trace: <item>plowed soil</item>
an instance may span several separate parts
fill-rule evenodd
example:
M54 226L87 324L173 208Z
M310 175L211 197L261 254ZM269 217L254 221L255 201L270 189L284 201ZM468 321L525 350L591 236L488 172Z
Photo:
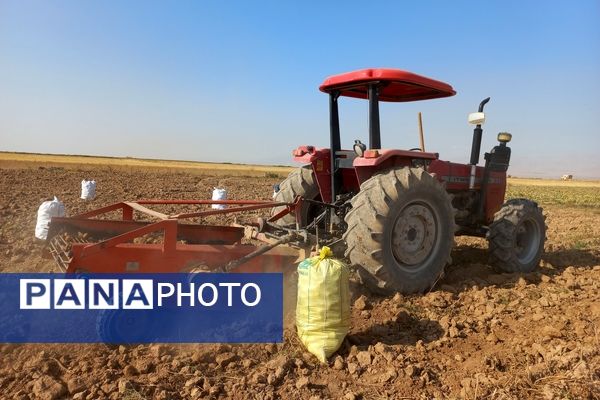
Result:
M371 295L353 280L352 329L339 352L326 364L321 364L298 342L292 322L286 330L284 343L263 345L150 345L109 347L104 345L0 345L0 399L196 399L200 398L313 399L489 398L599 399L600 391L600 209L543 204L549 229L546 253L538 271L527 274L497 274L487 264L487 243L482 239L460 238L445 276L428 295L385 298ZM39 203L55 194L64 202L70 215L118 201L145 198L208 198L214 186L226 187L233 199L270 199L273 184L282 179L275 176L254 177L135 171L82 170L44 167L27 169L0 169L0 272L57 271L52 261L41 258L42 245L33 236ZM98 197L90 203L79 200L80 180L88 176L98 180Z

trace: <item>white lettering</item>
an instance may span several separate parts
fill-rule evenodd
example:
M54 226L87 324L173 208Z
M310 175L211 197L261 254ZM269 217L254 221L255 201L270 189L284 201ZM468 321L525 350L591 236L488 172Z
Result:
M214 284L210 283L205 283L201 285L200 286L198 290L198 299L201 305L206 306L212 306L217 302L218 298L218 290L216 286ZM212 301L208 302L204 301L203 291L205 287L209 287L212 291L213 292L213 296Z
M219 283L219 286L223 287L227 287L227 304L230 308L232 305L232 288L241 286L241 284L239 283L230 282L226 283Z
M157 303L160 308L163 304L163 298L165 298L169 297L173 295L175 291L175 288L173 284L169 283L158 283L158 299ZM170 290L169 291L165 293L162 288L167 288Z
M190 283L190 290L187 292L183 292L181 283L177 283L177 306L181 308L182 302L182 297L189 297L189 307L193 307L195 303L194 300L194 289L195 285L194 283Z
M252 307L256 305L260 302L261 296L261 291L259 286L254 283L246 283L242 288L241 293L241 297L243 304L249 307ZM255 289L256 294L255 301L253 302L248 302L246 296L246 290L249 288L247 287L251 287Z
M119 281L116 279L90 279L88 282L88 309L119 309L119 304L118 291Z
M21 279L19 283L20 287L20 309L50 309L50 279Z
M85 309L85 281L80 279L55 279L53 291L54 299L54 309Z
M138 279L140 280L123 279L122 284L123 298L122 296L123 304L123 309L153 309L153 281L149 279Z

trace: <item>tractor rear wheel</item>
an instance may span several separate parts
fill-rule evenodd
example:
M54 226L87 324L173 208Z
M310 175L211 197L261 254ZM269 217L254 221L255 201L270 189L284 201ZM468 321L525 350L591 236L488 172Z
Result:
M312 200L320 200L320 192L311 166L304 166L291 172L285 180L280 185L280 189L274 197L274 201L283 202L293 202L297 196ZM315 218L319 207L308 203L304 203L301 212L301 227L305 226ZM274 222L283 226L295 226L296 220L294 215L291 213ZM281 211L285 207L278 207L273 209L272 216Z
M455 221L451 199L442 184L421 168L404 167L386 171L370 178L362 184L359 193L351 200L352 208L345 217L348 228L344 235L347 246L346 255L357 268L364 284L374 291L385 294L396 292L406 294L422 292L432 287L443 273L445 265L451 261L450 256L454 243Z
M527 199L511 199L505 203L495 215L494 220L490 227L488 236L490 256L490 263L499 270L505 272L531 272L538 266L543 252L546 235L545 217L542 212L542 208L535 202Z

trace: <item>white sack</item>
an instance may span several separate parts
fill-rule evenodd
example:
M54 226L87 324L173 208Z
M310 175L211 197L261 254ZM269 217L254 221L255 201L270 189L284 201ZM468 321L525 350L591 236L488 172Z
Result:
M48 226L52 217L65 217L65 208L63 203L56 197L51 201L46 201L41 204L38 210L36 227L35 230L35 237L39 239L46 240L48 232Z
M81 185L81 199L88 200L92 200L95 198L96 192L96 181L94 180L82 180Z
M212 200L227 200L227 193L226 189L218 188L214 188L212 195ZM215 209L225 209L227 205L221 204L212 204L212 208Z

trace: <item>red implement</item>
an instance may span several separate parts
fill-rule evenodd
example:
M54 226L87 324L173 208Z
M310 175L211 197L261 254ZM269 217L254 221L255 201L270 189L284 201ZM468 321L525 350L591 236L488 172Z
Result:
M164 273L187 272L195 270L238 272L269 272L282 271L284 266L294 264L303 253L297 248L285 246L242 244L243 237L258 239L266 236L257 234L258 227L203 225L185 223L181 220L285 206L272 220L279 218L299 208L302 200L298 199L293 203L265 201L207 200L147 200L117 203L69 218L52 218L48 235L49 251L64 272L116 273ZM226 209L209 209L170 215L148 208L154 205L169 205L205 206L214 204L228 205ZM277 241L275 236L270 242L289 243L297 239L296 235L290 234ZM135 213L151 217L154 221L134 220ZM110 214L118 211L119 219L106 219ZM99 242L89 242L91 238Z

